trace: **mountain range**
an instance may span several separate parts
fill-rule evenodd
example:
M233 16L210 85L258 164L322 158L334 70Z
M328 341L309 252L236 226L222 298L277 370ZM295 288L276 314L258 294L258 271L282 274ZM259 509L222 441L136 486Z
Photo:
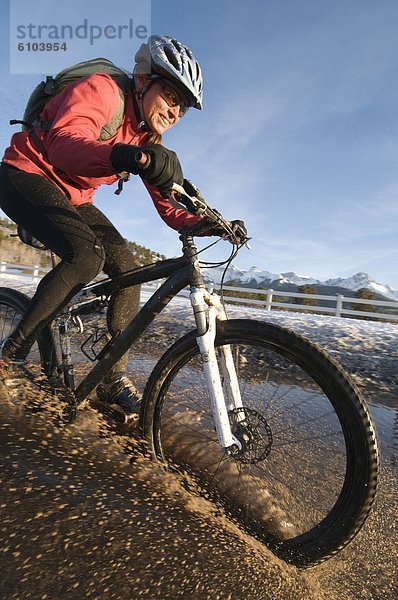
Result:
M379 283L366 273L360 272L350 277L321 280L308 276L299 275L293 272L279 273L274 273L253 267L246 271L232 265L227 271L224 281L225 285L232 284L237 286L257 289L261 288L266 289L271 288L277 291L298 291L299 286L310 285L316 289L316 293L333 295L339 293L349 296L349 291L354 292L365 287L373 292L378 299L398 301L398 292L388 285ZM223 267L203 269L207 279L216 283L220 283L224 271Z
M366 288L373 292L377 300L389 300L398 301L398 291L388 285L379 283L366 273L360 272L350 277L321 280L308 276L299 275L293 272L273 273L254 266L247 270L242 270L234 265L228 268L224 281L225 284L232 284L239 287L271 289L278 291L297 292L299 287L305 285L310 285L316 289L316 293L328 295L342 294L349 297L352 293L362 288ZM13 235L17 227L8 219L0 218L0 256L2 261L28 265L37 264L44 267L50 267L48 254L34 249L20 243L18 238L10 236L10 231ZM146 264L164 257L146 248L130 242L130 247L136 258L137 265ZM215 283L220 283L224 272L224 267L202 269L206 279Z

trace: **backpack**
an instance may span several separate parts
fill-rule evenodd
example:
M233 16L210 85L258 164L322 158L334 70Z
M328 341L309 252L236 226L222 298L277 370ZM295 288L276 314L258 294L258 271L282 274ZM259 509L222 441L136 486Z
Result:
M39 117L47 102L53 97L59 93L69 84L81 78L100 72L106 73L112 76L119 88L119 101L116 113L108 123L102 127L98 141L106 141L112 137L120 126L123 120L125 107L125 97L130 81L126 72L114 65L110 60L103 58L95 58L77 64L67 68L60 72L55 76L47 76L45 80L38 84L31 94L27 103L24 114L23 120L11 120L9 124L22 124L22 129L28 131L34 135L36 143L39 138L35 135L34 128L38 128L42 131L47 131L52 127L52 122L41 120ZM39 147L43 154L43 144L40 142Z

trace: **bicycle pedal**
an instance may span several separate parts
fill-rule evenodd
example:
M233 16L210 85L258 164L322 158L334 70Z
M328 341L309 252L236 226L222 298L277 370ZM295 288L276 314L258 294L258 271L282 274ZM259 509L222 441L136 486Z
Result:
M81 350L84 355L92 362L100 359L107 351L113 343L120 333L121 332L117 332L116 336L112 337L107 330L100 328L94 331L85 341L81 346Z

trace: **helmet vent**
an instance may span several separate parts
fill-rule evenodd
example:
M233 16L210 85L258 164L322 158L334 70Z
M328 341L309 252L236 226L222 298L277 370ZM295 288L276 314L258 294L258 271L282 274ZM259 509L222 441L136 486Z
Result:
M182 51L182 47L181 43L176 40L172 38L169 39L170 43L173 44L173 45L178 53L180 53Z
M173 51L169 48L167 46L163 49L170 63L176 70L180 70L180 65L177 57Z

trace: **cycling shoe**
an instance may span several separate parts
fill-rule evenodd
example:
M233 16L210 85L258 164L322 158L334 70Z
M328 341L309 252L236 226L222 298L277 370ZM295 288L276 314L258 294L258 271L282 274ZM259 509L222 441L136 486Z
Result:
M96 391L98 399L105 403L118 405L127 415L140 413L141 400L142 398L140 393L126 376L118 375L107 381L105 381L99 384Z

